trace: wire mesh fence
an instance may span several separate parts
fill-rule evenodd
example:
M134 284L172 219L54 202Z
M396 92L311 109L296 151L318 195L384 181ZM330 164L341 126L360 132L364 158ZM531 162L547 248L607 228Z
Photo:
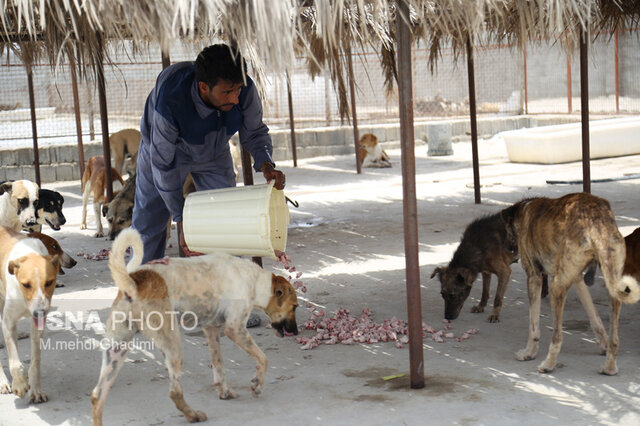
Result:
M522 51L509 44L478 45L474 50L476 97L479 114L490 115L543 114L561 114L574 113L580 110L579 52L576 48L571 54L554 43L539 41L527 45ZM616 34L600 34L591 45L589 52L589 112L603 114L640 114L640 41L638 28ZM336 92L327 72L311 79L305 61L301 59L290 75L290 86L283 75L267 74L263 101L265 122L273 129L289 127L288 90L291 90L295 128L332 126L344 122L338 113ZM138 128L146 99L162 67L160 48L156 46L134 54L125 44L118 47L110 46L111 63L105 64L106 94L110 133L131 127ZM462 55L455 61L451 49L444 48L432 74L429 69L427 48L416 44L412 53L414 114L416 121L468 115L469 105L466 56ZM73 143L77 141L72 80L69 64L62 64L54 69L48 64L36 64L33 68L34 95L39 145ZM10 52L4 52L0 70L0 148L32 145L32 128L26 70L19 58ZM398 99L396 90L386 91L378 53L371 51L354 51L353 63L358 123L398 122ZM78 79L78 100L84 141L99 139L101 130L97 93L93 75ZM171 47L171 62L193 60L202 46L177 43Z

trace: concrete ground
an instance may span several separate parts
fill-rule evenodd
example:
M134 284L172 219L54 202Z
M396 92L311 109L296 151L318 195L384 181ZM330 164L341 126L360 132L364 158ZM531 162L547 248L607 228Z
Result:
M208 350L200 332L183 332L184 372L181 382L189 405L206 413L210 424L280 425L425 424L549 425L584 424L640 425L640 335L634 325L640 322L640 305L623 306L620 324L619 375L610 377L597 374L604 359L598 352L586 316L574 293L570 292L564 313L564 342L556 371L541 375L536 368L546 354L551 334L551 319L548 297L542 304L540 352L536 361L518 362L513 353L525 346L528 329L528 305L524 273L519 263L514 265L500 323L487 323L488 312L473 315L468 309L480 298L481 286L477 280L459 318L451 323L451 332L458 336L475 327L480 331L466 340L450 338L439 344L429 336L423 340L425 389L409 388L409 346L399 349L392 342L348 345L325 345L303 351L293 337L279 338L263 326L249 330L270 360L263 396L252 398L249 387L256 364L224 337L223 348L228 381L238 394L238 399L221 401L213 387ZM298 209L292 208L287 250L308 291L300 294L299 327L311 317L306 302L330 315L343 307L357 317L367 307L377 323L395 317L407 320L400 150L389 150L394 166L389 169L367 169L357 176L353 156L324 157L300 161L296 169L289 161L278 164L287 175L287 195L301 204ZM90 425L90 394L100 370L101 354L88 343L100 337L100 326L116 293L105 260L85 259L110 247L111 241L93 237L95 222L89 209L89 230L80 230L81 202L79 181L44 185L64 193L67 224L59 231L45 230L58 239L64 249L79 261L59 279L66 286L55 291L42 357L42 387L51 400L35 406L12 395L0 395L0 425ZM496 138L479 142L482 204L474 204L470 143L455 143L453 156L428 158L426 145L416 146L416 171L423 322L436 329L443 329L443 305L437 280L429 278L434 267L448 263L466 225L478 216L493 213L524 197L540 195L554 197L583 190L581 184L547 184L547 180L581 180L581 163L554 165L513 164L508 161L502 140ZM104 414L105 425L162 425L187 424L168 396L169 385L161 354L140 338L110 392ZM591 161L592 180L614 178L612 182L592 183L592 193L610 200L623 236L639 226L639 180L626 178L640 172L640 155ZM604 323L608 323L608 297L600 274L590 292ZM19 340L21 359L29 361L29 339ZM264 268L287 274L267 258ZM8 374L6 350L0 350L0 359ZM168 254L177 255L174 232ZM313 337L314 331L302 330L302 336ZM28 320L22 320L21 329L28 330Z

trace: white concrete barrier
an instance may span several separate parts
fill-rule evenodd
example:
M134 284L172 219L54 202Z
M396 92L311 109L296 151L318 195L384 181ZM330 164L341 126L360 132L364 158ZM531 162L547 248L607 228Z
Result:
M582 159L582 136L581 123L574 123L542 127L530 128L502 132L497 135L504 139L510 161L515 162L551 164L579 161ZM591 121L589 125L590 135L590 159L640 154L640 116Z

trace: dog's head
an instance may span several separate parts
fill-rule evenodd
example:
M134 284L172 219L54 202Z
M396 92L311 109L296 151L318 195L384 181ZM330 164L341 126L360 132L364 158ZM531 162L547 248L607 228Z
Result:
M51 256L45 256L35 253L30 253L20 258L11 260L8 265L8 273L15 276L19 284L20 289L26 302L27 307L33 318L34 324L39 330L43 330L45 324L46 316L50 308L51 299L56 286L56 279L60 266L59 258L57 255Z
M61 265L59 272L60 276L65 274L62 267L68 268L72 268L78 263L71 256L64 252L60 245L56 239L48 235L37 232L33 232L28 234L29 237L39 239L44 245L47 249L48 253L52 256L56 255L59 257Z
M62 213L62 209L64 201L64 197L59 192L46 189L39 189L38 214L38 221L40 222L47 223L53 230L60 230L60 227L66 223L66 219Z
M132 216L134 204L133 202L123 197L116 197L108 204L102 206L102 214L107 218L109 229L109 237L112 241L123 229L130 227L132 222Z
M8 193L10 197L10 201L14 208L21 224L25 227L33 226L37 224L37 211L39 195L39 188L37 184L28 180L17 180L19 181L7 182L0 185L0 194Z
M437 267L432 274L431 278L437 275L441 283L441 294L445 303L445 312L444 317L448 320L453 320L457 318L465 301L468 297L477 274L473 274L469 269L461 267Z
M275 333L280 337L287 335L297 335L298 333L295 311L298 305L296 292L290 282L283 277L273 274L272 275L271 297L265 311L270 319L271 325Z

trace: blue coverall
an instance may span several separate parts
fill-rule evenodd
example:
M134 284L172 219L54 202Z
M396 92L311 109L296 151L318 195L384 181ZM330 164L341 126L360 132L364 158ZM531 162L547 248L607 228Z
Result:
M195 79L193 62L183 62L172 65L161 72L154 88L147 99L141 123L142 138L138 152L135 201L131 226L140 233L144 244L143 262L164 257L166 242L166 227L170 217L176 222L182 221L184 201L182 188L188 174L191 173L197 190L215 189L235 186L235 174L228 141L238 131L241 146L251 154L254 160L254 170L259 171L264 162L272 163L272 144L267 127L262 120L262 106L254 83L248 76L239 96L239 103L226 113L206 105L199 96L197 81Z

